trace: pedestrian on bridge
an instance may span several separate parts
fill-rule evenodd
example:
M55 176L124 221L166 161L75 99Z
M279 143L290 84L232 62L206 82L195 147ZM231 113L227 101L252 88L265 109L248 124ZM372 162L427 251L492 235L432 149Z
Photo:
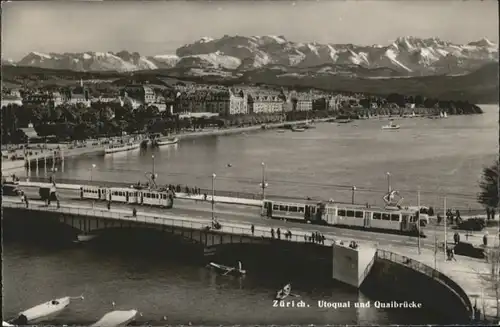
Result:
M29 201L27 196L25 194L25 203L27 209L29 206Z
M134 207L132 211L133 218L134 217L138 216L137 215L137 211L135 207Z
M276 234L277 232L277 238L280 239L281 233L280 228L277 228Z
M454 240L455 244L459 244L460 242L460 236L458 232L455 232L454 236Z
M275 236L274 232L274 230L272 227L271 229L271 236L274 240L274 234Z
M483 243L484 247L487 247L488 241L488 234L486 233L483 237Z
M255 229L254 225L252 223L251 228L252 237L254 235Z
M111 206L111 201L108 201L107 204L107 209L110 210Z

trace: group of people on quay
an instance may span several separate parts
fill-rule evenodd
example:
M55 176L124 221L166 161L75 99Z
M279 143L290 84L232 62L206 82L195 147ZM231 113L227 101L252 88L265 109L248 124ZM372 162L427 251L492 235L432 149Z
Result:
M280 228L277 228L275 232L274 228L271 228L271 235L272 239L281 239L281 232ZM292 236L292 232L289 230L288 230L284 233L283 234L286 240L291 240ZM254 232L254 228L253 224L251 228L252 230L252 235Z
M314 232L310 234L312 235L304 235L304 239L306 242L320 244L324 245L325 240L325 236L322 234L318 232Z

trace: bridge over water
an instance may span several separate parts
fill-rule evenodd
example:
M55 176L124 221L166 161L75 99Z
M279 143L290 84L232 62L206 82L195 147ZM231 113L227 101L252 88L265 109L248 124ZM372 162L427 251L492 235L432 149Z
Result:
M308 243L307 248L316 253L327 253L332 265L332 278L358 288L370 273L376 261L385 262L417 272L437 284L448 293L464 308L467 315L471 315L472 307L470 297L458 284L442 273L418 261L418 257L401 255L385 250L376 248L373 244L363 243L355 250L348 246L349 240L342 240L326 235L323 244L312 243L309 239L310 233L292 228L282 230L280 239L278 239L276 233L272 234L269 226L254 224L253 232L250 224L227 222L223 222L220 230L206 229L211 223L210 219L204 219L181 217L177 217L170 215L140 211L134 216L131 210L127 210L83 207L76 204L64 204L59 207L55 205L47 205L41 201L30 201L29 205L12 199L3 197L2 206L4 213L13 217L31 213L48 215L54 220L60 223L65 224L86 235L97 234L110 229L133 228L144 228L153 229L173 234L191 242L203 246L207 255L223 246L233 246L239 244L258 244L274 247L281 247L294 244L304 249L304 243ZM285 237L284 233L289 230L292 237ZM383 278L384 273L376 278Z

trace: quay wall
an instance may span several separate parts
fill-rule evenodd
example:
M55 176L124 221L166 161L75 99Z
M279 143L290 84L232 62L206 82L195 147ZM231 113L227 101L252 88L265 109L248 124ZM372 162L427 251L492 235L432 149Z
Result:
M375 261L367 278L362 286L363 289L367 295L374 295L386 301L414 301L422 304L422 308L444 315L445 315L449 324L465 324L471 321L471 311L472 307L469 298L461 288L449 278L437 271L418 262L402 256L383 250L378 250Z

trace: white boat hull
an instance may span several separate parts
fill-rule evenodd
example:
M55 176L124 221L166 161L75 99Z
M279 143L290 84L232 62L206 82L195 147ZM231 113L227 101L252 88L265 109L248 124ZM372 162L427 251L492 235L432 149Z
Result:
M87 234L81 234L77 236L77 241L80 242L86 242L90 241L95 238L97 237L97 235Z
M138 143L139 144L134 144L126 145L122 147L110 148L106 148L105 150L105 154L110 154L119 152L123 152L128 151L135 150L140 148L140 144Z
M125 326L136 318L138 311L136 310L127 310L125 311L121 310L117 310L108 313L103 316L100 320L90 326L93 327L106 327Z
M162 140L159 140L156 142L158 146L169 145L173 145L178 143L178 139L176 138L172 139Z
M65 297L46 302L24 311L20 313L18 317L25 316L27 324L34 324L42 322L52 318L56 316L70 304L70 297Z

